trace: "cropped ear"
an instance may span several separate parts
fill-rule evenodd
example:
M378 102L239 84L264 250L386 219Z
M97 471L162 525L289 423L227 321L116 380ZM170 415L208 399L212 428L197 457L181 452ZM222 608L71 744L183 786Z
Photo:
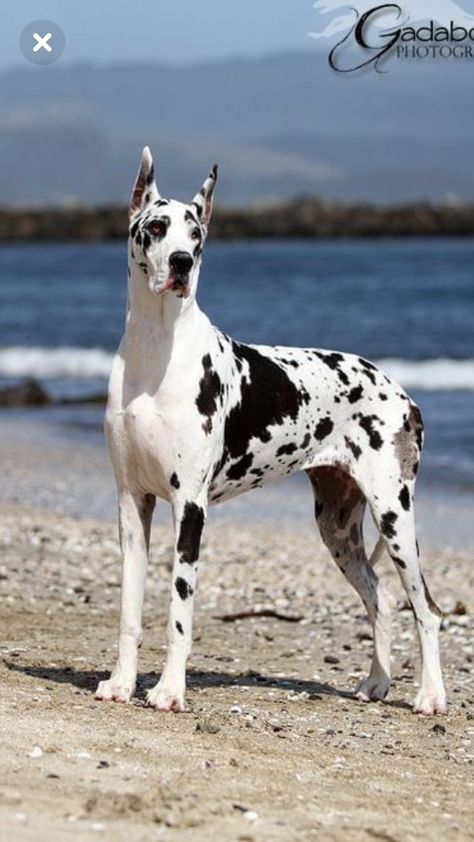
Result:
M195 206L199 218L204 227L207 229L211 218L213 202L213 194L217 179L218 165L215 163L208 177L203 184L201 189L194 198L191 204Z
M132 194L129 209L129 215L130 219L138 212L140 212L151 201L159 199L160 195L155 183L154 174L154 166L151 152L148 146L144 146L142 153L141 162Z

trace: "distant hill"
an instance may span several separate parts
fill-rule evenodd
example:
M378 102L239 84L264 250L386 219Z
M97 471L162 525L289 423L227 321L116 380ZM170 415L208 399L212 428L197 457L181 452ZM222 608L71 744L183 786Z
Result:
M474 198L472 79L472 66L470 61L391 62L388 74L380 76L372 71L359 76L341 77L328 68L326 52L319 51L183 66L151 65L129 66L60 66L14 70L0 74L0 203L55 203L81 201L91 204L126 201L143 143L149 143L155 151L161 192L184 198L191 195L215 159L221 164L220 202L236 204L259 199L283 198L299 194L317 194L326 198L397 202L436 198L454 194L463 199Z

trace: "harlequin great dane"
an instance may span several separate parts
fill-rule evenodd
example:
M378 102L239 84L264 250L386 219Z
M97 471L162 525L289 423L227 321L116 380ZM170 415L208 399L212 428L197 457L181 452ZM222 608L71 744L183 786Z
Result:
M385 547L398 570L415 618L422 656L421 685L413 709L426 715L447 710L439 656L438 637L441 613L432 600L420 569L413 508L415 480L422 448L423 428L419 410L398 385L364 358L326 350L247 345L234 340L215 329L196 303L199 270L211 215L217 166L190 204L161 198L155 183L152 156L146 146L130 203L128 307L125 332L112 366L105 422L106 438L118 488L120 542L123 556L121 610L118 660L109 680L99 682L97 699L129 701L134 691L152 513L157 495L171 503L174 521L175 543L166 663L158 684L148 692L148 704L162 711L184 710L186 662L191 650L193 607L200 542L208 507L294 471L305 471L313 488L316 518L322 538L340 569L362 598L374 629L374 654L370 672L356 691L363 700L385 699L390 682L390 604L373 568ZM362 526L367 502L381 537L370 560L365 553Z

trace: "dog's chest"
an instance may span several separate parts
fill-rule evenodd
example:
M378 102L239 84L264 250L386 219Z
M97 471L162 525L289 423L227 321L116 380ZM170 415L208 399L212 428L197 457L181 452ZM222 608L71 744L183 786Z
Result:
M175 469L181 432L189 421L183 401L175 397L164 394L159 396L147 394L140 389L125 388L122 395L111 393L106 415L106 433L113 463L116 470L140 491L156 494L161 497L169 498L169 478Z

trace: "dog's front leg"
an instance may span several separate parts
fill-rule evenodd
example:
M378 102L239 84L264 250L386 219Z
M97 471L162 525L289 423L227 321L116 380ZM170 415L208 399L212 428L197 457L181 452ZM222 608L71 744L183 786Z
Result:
M135 689L137 672L138 650L141 640L142 613L152 516L156 498L150 495L134 495L127 491L122 491L119 495L119 524L122 564L121 609L118 660L109 680L100 682L96 692L96 699L124 702L129 701Z
M206 505L199 501L188 501L174 503L173 510L175 529L175 545L171 592L171 600L168 624L168 648L165 666L158 684L148 692L147 700L150 705L161 711L183 711L184 707L186 662L191 652L192 640L193 609L200 541L206 515Z

